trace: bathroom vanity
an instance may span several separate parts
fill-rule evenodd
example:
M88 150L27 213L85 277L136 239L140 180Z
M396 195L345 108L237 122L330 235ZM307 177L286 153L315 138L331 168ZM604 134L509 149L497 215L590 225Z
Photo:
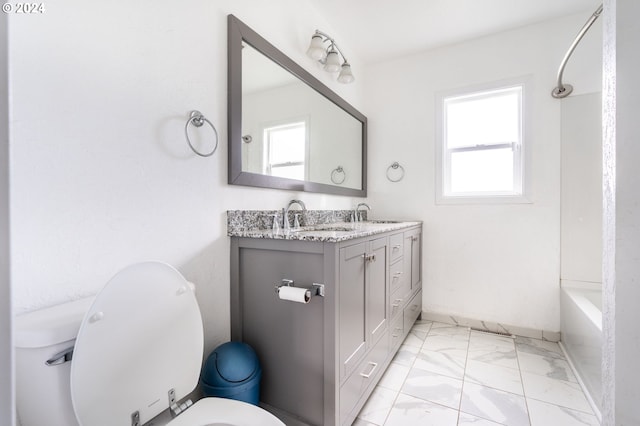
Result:
M367 222L355 223L347 222L318 225L280 234L260 229L229 229L231 240L231 339L247 342L258 352L263 371L260 402L289 425L351 425L422 310L421 279L421 240L422 226L420 222ZM292 280L295 287L308 287L312 296L307 304L280 299L277 289L285 280ZM323 284L322 291L313 284Z

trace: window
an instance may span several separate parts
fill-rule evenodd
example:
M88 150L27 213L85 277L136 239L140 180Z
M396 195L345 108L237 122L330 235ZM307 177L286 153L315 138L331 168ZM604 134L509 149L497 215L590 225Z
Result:
M270 175L275 176L299 180L305 180L306 174L305 167L307 152L307 127L305 121L302 121L264 128L264 138L267 147L266 151L265 172Z
M438 160L438 201L442 203L461 201L483 202L492 201L523 202L525 193L524 188L524 160L523 105L524 83L479 90L459 92L439 97L439 103Z

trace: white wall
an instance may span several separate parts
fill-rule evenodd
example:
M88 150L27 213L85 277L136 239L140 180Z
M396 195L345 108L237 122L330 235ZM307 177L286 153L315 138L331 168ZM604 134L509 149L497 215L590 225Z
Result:
M10 35L11 109L11 186L13 295L14 309L19 313L96 293L116 271L131 263L154 258L171 263L195 284L205 323L205 350L229 338L229 240L226 234L226 209L282 209L291 198L302 198L309 209L354 207L358 200L345 197L227 186L227 71L227 14L232 13L362 111L362 85L343 86L304 55L314 29L320 28L340 38L340 33L317 15L307 1L293 0L192 1L187 4L156 0L97 2L59 0L42 15L11 17ZM213 157L203 159L190 152L183 133L188 112L198 108L219 129L220 145ZM356 57L353 68L363 75Z
M9 132L8 119L9 115L8 94L8 69L7 65L8 43L7 16L3 13L0 17L0 76L0 425L12 426L15 407L13 400L12 346L11 327L12 320L9 253L9 166Z
M601 284L602 280L602 109L601 92L582 95L573 95L561 100L561 114L562 128L561 145L562 149L561 158L561 278L563 285L583 285L583 283L594 283Z
M368 89L365 100L369 114L370 148L369 176L371 205L379 216L424 220L423 287L423 310L550 331L559 331L560 205L560 102L549 95L555 83L557 69L566 50L587 17L580 15L556 20L367 67L366 85ZM532 203L508 205L435 205L434 142L435 92L501 80L519 76L531 76L533 83L532 139L529 146L532 151ZM574 85L576 94L599 91L601 63L600 35L601 24L596 24L581 43L565 73L565 81ZM384 172L393 161L399 161L406 170L406 178L396 185L387 181Z
M638 326L638 302L640 298L640 243L640 198L639 194L640 180L637 165L640 154L638 114L640 110L640 84L637 78L640 62L637 52L640 35L640 4L635 0L605 0L605 8L604 118L603 184L604 196L604 300L603 323L604 338L603 359L603 426L640 424L640 385L640 370L637 362L640 351L640 330Z

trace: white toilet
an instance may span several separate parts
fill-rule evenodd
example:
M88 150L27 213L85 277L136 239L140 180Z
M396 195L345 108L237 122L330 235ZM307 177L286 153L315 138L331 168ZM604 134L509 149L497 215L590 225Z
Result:
M94 299L86 299L18 316L15 321L17 409L22 426L72 426L143 425L172 406L179 414L167 423L154 421L154 425L167 424L174 426L238 425L285 426L282 422L268 412L251 404L223 398L203 398L194 403L175 405L194 390L198 382L203 355L203 331L200 311L192 287L179 272L169 265L158 262L146 262L129 266L114 276ZM72 363L63 353L73 347Z

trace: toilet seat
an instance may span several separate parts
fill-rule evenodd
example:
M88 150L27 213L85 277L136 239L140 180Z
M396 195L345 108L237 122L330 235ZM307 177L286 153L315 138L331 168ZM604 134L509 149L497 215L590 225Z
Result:
M208 397L198 401L190 408L170 422L169 421L168 426L216 426L220 425L249 426L286 426L282 422L273 415L265 410L251 404L239 401L221 398Z
M71 395L75 414L81 426L104 426L133 424L136 415L142 425L169 408L171 391L176 402L186 397L197 387L203 355L203 330L201 314L191 285L176 269L162 262L144 262L127 267L115 275L96 297L81 324L76 341L71 366ZM206 398L199 401L169 423L178 426L192 418L192 426L214 424L221 421L230 424L262 424L250 419L242 423L243 413L259 411L279 422L274 416L255 406L212 398Z

